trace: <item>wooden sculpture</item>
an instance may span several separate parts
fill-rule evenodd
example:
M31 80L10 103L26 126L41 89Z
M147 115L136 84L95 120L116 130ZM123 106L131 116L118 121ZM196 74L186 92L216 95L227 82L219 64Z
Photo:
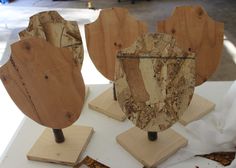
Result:
M175 45L175 40L171 35L163 34L147 34L137 39L133 45L128 48L120 50L117 55L119 60L116 71L116 79L115 84L117 92L117 99L129 119L138 127L147 131L162 131L168 128L178 121L190 103L194 91L195 77L195 63L194 54L189 52L184 52Z
M136 39L140 35L147 32L147 26L142 22L137 20L129 14L128 10L124 8L113 8L109 9L102 9L98 18L95 22L85 25L85 29L87 46L90 57L98 70L109 80L114 81L115 67L115 63L116 53L118 49L125 48L131 45Z
M72 53L67 49L54 47L54 46L42 39L36 38L27 38L16 43L11 46L12 52L10 59L0 70L0 77L10 96L24 114L40 124L52 128L63 128L67 127L76 121L80 115L81 110L83 106L85 94L85 87L80 70L80 66L75 66Z
M57 11L45 11L47 12L42 12L37 14L30 17L30 20L28 28L19 33L20 38L23 39L33 37L43 38L44 39L52 44L57 47L63 48L67 48L71 51L72 51L75 63L77 64L77 63L81 66L82 66L83 60L83 48L82 41L79 29L76 21L67 21L60 16Z
M137 20L129 14L128 10L123 8L114 8L110 9L102 9L98 18L95 22L85 25L85 29L87 46L90 57L98 70L109 80L114 81L115 71L115 65L116 53L119 49L128 47L135 41L138 36L143 34L143 33L147 32L147 26L142 22ZM114 90L116 89L113 87L108 89L101 94L90 102L89 103L90 108L120 121L123 121L126 117L116 100L116 96Z
M157 25L157 31L159 32L171 34L176 38L177 46L181 48L185 51L191 51L196 53L196 81L195 85L198 86L204 82L213 74L217 67L220 61L221 53L223 45L224 26L223 23L217 22L210 18L207 14L205 10L200 6L182 6L180 7L176 7L171 17L163 21L159 21Z
M183 51L176 46L175 40L171 35L159 33L154 34L146 34L139 37L130 47L121 50L117 53L116 76L115 84L116 88L117 99L121 107L127 116L134 124L136 126L118 135L116 139L118 143L138 160L146 167L155 167L187 144L187 140L179 134L172 130L170 127L179 120L183 113L188 107L193 95L195 84L195 57L193 53Z

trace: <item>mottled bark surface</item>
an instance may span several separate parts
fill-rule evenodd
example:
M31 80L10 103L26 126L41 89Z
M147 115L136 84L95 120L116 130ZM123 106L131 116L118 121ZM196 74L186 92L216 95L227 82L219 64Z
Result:
M79 28L76 21L67 21L60 16L56 11L45 11L47 12L42 12L37 14L30 17L29 25L26 29L19 33L20 38L23 39L31 37L35 37L42 38L49 42L55 46L58 47L67 48L71 51L72 51L75 62L82 66L83 60L83 48L82 41L80 33Z
M118 59L116 67L116 78L115 83L118 102L129 119L138 127L147 131L162 131L168 128L177 122L187 108L191 100L194 91L195 81L195 63L194 54L189 52L183 52L182 50L175 46L175 40L171 35L163 34L147 34L137 39L137 41L130 47L122 50L118 52L117 57Z

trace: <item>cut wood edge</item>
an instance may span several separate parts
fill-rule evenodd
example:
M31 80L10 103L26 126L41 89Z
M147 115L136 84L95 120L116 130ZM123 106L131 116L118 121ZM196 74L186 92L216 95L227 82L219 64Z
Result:
M125 113L124 113L119 105L118 101L115 101L113 98L113 88L111 87L103 92L95 98L88 103L88 107L93 110L101 113L107 116L117 120L119 121L123 121L127 118L126 117Z
M184 126L192 122L200 119L215 109L215 103L212 102L203 97L196 94L194 94L191 102L188 108L184 113L182 117L180 118L179 122Z
M175 153L181 148L187 145L188 141L182 136L176 132L171 129L169 129L165 131L159 133L157 141L149 141L147 137L147 132L143 131L136 127L134 127L122 133L116 137L116 141L129 153L136 159L145 166L148 167L153 167L158 165L169 158L171 156Z
M52 130L48 128L46 128L39 138L37 140L30 150L27 155L28 160L44 162L51 163L60 164L70 166L74 166L79 160L81 155L85 150L91 138L94 131L92 127L82 126L76 126L74 125L70 127L63 130L65 137L65 142L58 144L55 141L53 135ZM70 140L71 144L66 143Z

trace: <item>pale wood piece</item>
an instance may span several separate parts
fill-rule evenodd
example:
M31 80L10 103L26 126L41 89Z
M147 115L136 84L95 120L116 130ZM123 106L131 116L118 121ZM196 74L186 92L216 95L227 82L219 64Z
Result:
M6 89L13 100L23 113L38 123L51 128L64 128L74 123L80 115L84 103L85 95L85 87L80 70L80 66L74 64L72 54L68 49L60 48L56 48L46 41L38 38L28 38L15 43L11 46L12 52L10 59L0 70L0 77Z
M95 22L85 25L85 30L87 46L90 57L98 70L100 72L107 78L112 81L114 80L116 54L117 50L121 48L125 48L129 46L136 40L138 36L147 32L147 28L146 24L142 22L137 20L129 14L128 10L124 8L113 8L109 9L102 9L98 18Z
M215 108L215 104L212 102L208 100L203 97L196 94L194 94L191 102L188 108L184 113L182 117L181 117L179 121L182 125L186 125L201 118L205 115L211 112Z
M197 86L205 82L215 71L220 61L221 54L223 46L224 24L220 22L215 21L207 15L206 11L200 6L182 6L180 7L176 7L171 17L163 21L158 21L157 26L157 31L159 32L171 34L176 38L177 46L181 48L186 51L191 51L196 53L196 86Z
M181 148L187 145L187 139L186 139L171 129L169 129L160 133L158 133L158 140L154 141L149 141L147 137L147 132L143 131L136 127L133 127L127 131L119 135L118 135L116 139L119 144L135 158L145 166L148 167L154 167L158 165L162 162L166 160L172 155L178 151Z
M65 136L65 142L61 143L56 143L51 129L47 128L38 139L27 154L27 158L30 160L45 162L61 164L70 166L74 166L79 160L82 153L83 153L87 146L90 140L93 133L93 128L91 127L79 126L73 125L69 127L62 130Z
M82 66L83 60L83 48L82 39L80 33L79 28L76 21L68 21L64 19L55 11L44 11L46 12L41 12L34 15L30 17L29 25L26 29L19 33L20 38L22 39L34 37L42 38L49 42L55 46L57 47L68 48L73 54L74 59L75 63L77 63L81 66Z
M171 35L159 33L154 34L146 34L139 37L133 45L128 48L120 50L117 55L118 59L116 69L116 76L117 78L115 82L117 99L122 109L125 113L128 119L129 119L138 127L147 131L154 131L158 132L167 129L177 122L186 110L191 100L194 91L195 83L195 63L194 54L189 52L184 52L175 45L175 40Z
M127 118L126 117L125 113L124 113L119 105L119 103L113 99L113 89L112 87L106 90L101 94L97 97L91 101L89 102L88 106L93 110L97 111L106 115L110 117L119 121L123 121Z

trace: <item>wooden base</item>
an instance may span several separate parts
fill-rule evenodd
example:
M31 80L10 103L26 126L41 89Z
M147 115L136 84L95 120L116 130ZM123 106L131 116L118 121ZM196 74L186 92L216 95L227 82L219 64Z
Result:
M90 102L88 104L91 109L102 113L112 118L117 120L122 121L126 119L126 115L125 114L120 107L118 102L113 99L113 89L112 87L108 89L101 94Z
M83 151L84 151L90 139L93 132L93 128L91 127L79 126L74 125L64 129L63 128L63 132L65 137L65 142L59 144L55 142L54 137L52 130L53 129L46 128L44 132L42 134L38 139L29 152L28 151L27 158L30 160L45 162L55 163L60 164L72 166L75 165Z
M147 136L147 132L143 131L136 127L133 127L127 131L119 135L118 135L116 139L119 144L133 156L146 167L151 167L156 166L158 165L176 152L182 147L183 147L187 144L187 140L183 137L171 129L167 129L167 130L160 133L158 133L158 140L156 141L149 141Z
M186 125L191 122L199 119L213 110L214 110L215 106L216 105L212 102L196 94L194 94L191 102L188 108L184 113L179 122L183 125Z

